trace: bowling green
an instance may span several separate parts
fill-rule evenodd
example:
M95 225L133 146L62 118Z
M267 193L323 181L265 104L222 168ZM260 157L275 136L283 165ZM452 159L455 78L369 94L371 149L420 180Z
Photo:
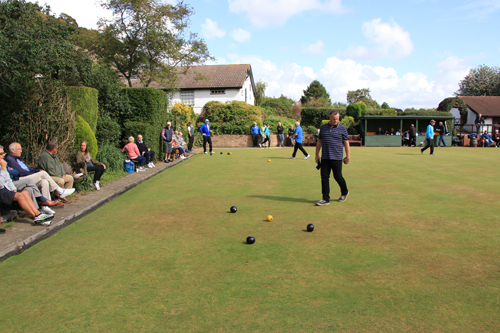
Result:
M436 156L421 155L418 148L377 148L353 147L351 163L343 168L350 193L347 201L317 208L314 203L321 199L320 178L314 160L290 159L291 149L216 150L214 155L199 154L163 172L20 254L0 263L1 289L0 332L391 332L494 332L500 328L500 246L499 203L500 185L499 150L492 148L436 148ZM337 184L332 180L332 198L340 196ZM255 237L256 243L248 246L244 240L250 235ZM309 223L315 224L315 232L304 231ZM233 205L239 209L234 215L228 211ZM314 156L314 146L305 148ZM266 221L267 215L273 215L273 222Z

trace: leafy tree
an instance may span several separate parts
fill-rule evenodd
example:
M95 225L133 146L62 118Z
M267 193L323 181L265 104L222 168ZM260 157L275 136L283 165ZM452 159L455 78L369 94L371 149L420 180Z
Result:
M261 80L260 80L256 83L255 87L256 91L255 105L257 106L261 106L264 100L265 96L265 91L268 85L268 84L264 82Z
M332 107L337 109L340 108L346 108L347 106L347 104L346 103L336 102L332 104Z
M390 109L390 106L387 104L389 103L383 102L381 108L384 109Z
M280 98L269 98L265 99L261 105L262 108L269 108L271 114L278 116L283 116L293 118L293 111L292 111L294 104L293 100L282 95Z
M366 105L362 102L357 102L348 105L346 111L346 116L350 116L351 117L356 121L361 117L365 115L367 110Z
M319 81L315 80L303 91L303 95L301 98L301 102L303 106L309 106L308 103L315 101L320 103L322 107L330 107L331 105L330 95L327 92L325 88Z
M454 94L457 96L500 96L500 68L495 66L491 67L481 65L476 68L470 69L469 73L459 84L459 90Z
M195 34L188 31L189 23L189 18L194 12L192 8L181 1L174 5L153 0L107 0L102 3L103 7L112 11L114 16L113 21L100 20L99 28L102 33L99 37L99 42L94 47L94 51L114 66L127 79L129 86L132 86L131 78L136 75L147 88L153 80L166 86L174 86L177 75L177 68L180 67L186 70L194 64L201 63L212 58L204 41Z
M191 121L196 122L196 115L193 110L192 106L181 103L175 103L170 112L174 129L180 131L185 131L190 120Z

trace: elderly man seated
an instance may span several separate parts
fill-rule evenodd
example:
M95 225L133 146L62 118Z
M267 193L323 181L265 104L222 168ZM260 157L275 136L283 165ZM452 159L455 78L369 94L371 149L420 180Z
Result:
M155 151L154 151L147 147L143 140L143 136L140 134L138 135L137 136L137 142L136 144L139 150L141 156L144 156L146 159L146 163L148 163L148 167L150 168L155 167L154 163L153 163L155 159Z
M38 210L28 191L24 190L19 192L10 178L10 176L7 170L7 163L4 157L5 155L4 148L0 145L0 202L6 205L11 206L14 201L18 202L19 206L33 218L35 223L45 226L50 225L50 220L53 216L53 214L44 214Z
M57 141L49 141L47 145L45 150L40 154L38 162L38 166L49 174L59 187L66 189L70 189L73 188L74 179L71 175L67 175L64 170L63 165L57 157L58 145ZM67 202L70 200L62 198L62 201Z
M69 189L63 189L50 177L48 173L42 170L30 167L25 164L22 155L21 157L22 148L19 143L13 142L9 147L10 154L5 157L9 167L18 171L19 175L18 176L19 179L29 178L33 180L33 181L40 190L45 198L50 198L50 192L55 191L59 198L59 206L63 205L61 201L70 202L66 197L74 192L75 188Z

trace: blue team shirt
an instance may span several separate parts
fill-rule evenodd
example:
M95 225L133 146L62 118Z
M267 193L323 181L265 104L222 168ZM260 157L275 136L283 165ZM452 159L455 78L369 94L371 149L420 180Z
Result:
M210 125L204 124L200 127L200 131L202 134L202 136L210 137Z
M302 143L303 141L303 131L301 127L299 126L298 125L293 133L298 135L295 137L295 141L298 143Z
M254 135L258 135L259 133L259 127L257 126L252 126L251 129L251 134Z
M349 140L348 135L347 128L340 124L334 127L333 127L328 123L323 125L320 129L319 138L322 142L322 155L321 159L332 160L343 160L343 149L344 147L343 142Z
M427 127L426 134L426 139L430 139L434 138L434 128L433 126L429 124Z

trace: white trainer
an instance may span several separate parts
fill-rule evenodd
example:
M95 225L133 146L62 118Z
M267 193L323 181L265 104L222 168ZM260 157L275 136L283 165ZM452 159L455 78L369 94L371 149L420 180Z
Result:
M62 192L57 191L59 192L59 197L63 198L72 194L76 191L75 190L74 188L70 189L62 189Z
M41 213L43 213L47 215L54 215L55 213L55 211L54 211L48 207L46 206L42 206L41 211L40 209Z
M310 156L311 155L307 155L304 159L307 160Z

